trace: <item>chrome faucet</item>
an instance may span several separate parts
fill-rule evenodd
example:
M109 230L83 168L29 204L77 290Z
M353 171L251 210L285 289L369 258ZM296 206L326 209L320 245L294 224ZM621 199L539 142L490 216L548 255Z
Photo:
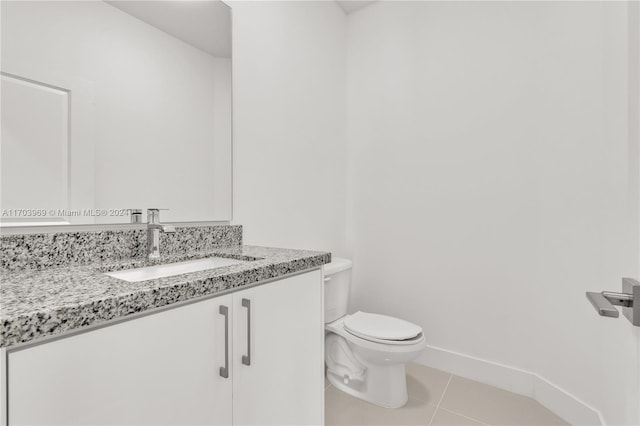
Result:
M160 232L169 233L175 233L175 227L171 225L161 224L160 222L159 213L160 209L152 208L148 209L147 238L147 259L158 259L160 256Z

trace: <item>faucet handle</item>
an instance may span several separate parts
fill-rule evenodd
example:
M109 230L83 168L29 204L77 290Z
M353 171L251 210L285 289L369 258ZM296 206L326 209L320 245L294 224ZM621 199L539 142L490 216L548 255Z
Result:
M158 224L159 222L159 214L161 210L170 210L167 208L148 208L147 211L147 222L150 224Z
M142 223L142 209L128 209L128 211L130 215L130 223Z

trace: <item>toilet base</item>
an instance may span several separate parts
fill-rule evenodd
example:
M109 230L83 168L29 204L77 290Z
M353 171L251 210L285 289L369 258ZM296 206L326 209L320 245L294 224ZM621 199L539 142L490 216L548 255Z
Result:
M330 383L340 390L350 395L376 405L386 408L398 408L404 406L408 399L405 364L416 358L426 348L426 342L422 333L414 340L401 344L373 342L356 336L344 330L344 317L330 323L325 324L325 329L329 332L325 336L325 360L327 367L327 377Z
M338 389L350 395L370 403L386 408L399 408L405 405L408 399L406 380L405 364L387 365L372 365L365 362L366 368L364 380L350 380L346 385L343 378L338 376L329 370L327 372L327 378L330 383Z

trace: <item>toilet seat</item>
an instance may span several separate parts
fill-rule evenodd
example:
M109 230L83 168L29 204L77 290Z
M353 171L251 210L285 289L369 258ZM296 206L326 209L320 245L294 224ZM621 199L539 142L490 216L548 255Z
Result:
M344 330L350 334L362 339L388 345L410 345L415 343L422 338L422 329L418 326L407 321L388 316L358 311L352 315L345 317L343 324Z
M348 315L325 325L325 330L336 334L342 337L352 344L362 348L373 351L387 353L405 353L414 351L418 348L422 347L426 345L426 340L423 333L411 340L399 341L388 341L377 339L377 341L360 337L346 330L343 322L350 316Z

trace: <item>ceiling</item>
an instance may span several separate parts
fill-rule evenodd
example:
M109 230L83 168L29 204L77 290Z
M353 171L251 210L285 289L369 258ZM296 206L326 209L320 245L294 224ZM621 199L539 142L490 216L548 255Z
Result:
M365 7L370 4L375 2L375 0L370 1L368 0L336 0L336 3L343 9L345 13L349 14Z
M153 26L195 47L217 57L231 57L231 19L229 6L218 0L195 0L191 1L175 0L168 1L162 0L104 0L108 4ZM345 13L349 14L361 9L375 2L375 0L335 0Z
M183 41L216 57L231 57L231 19L230 8L221 1L202 0L188 1L177 0L169 1L142 0L128 1L105 1L109 4Z

